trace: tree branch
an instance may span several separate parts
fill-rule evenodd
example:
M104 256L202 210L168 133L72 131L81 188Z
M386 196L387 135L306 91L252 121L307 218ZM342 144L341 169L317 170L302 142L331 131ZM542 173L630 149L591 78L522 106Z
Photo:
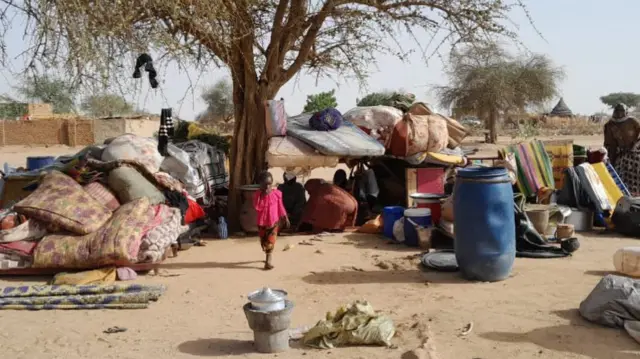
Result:
M334 0L326 0L321 10L310 18L308 22L310 24L301 44L296 58L287 70L282 70L280 80L284 83L288 82L302 67L306 61L311 50L316 40L316 37L322 26L322 25L329 15L334 6Z

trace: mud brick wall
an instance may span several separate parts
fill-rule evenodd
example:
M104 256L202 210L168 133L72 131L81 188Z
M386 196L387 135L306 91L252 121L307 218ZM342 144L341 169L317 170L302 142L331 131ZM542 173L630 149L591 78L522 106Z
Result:
M6 146L17 145L58 145L81 146L94 143L93 124L91 120L61 119L40 119L42 120L22 121L6 120L0 121L0 145Z
M151 137L159 125L159 120L118 119L106 120L99 120L76 118L48 118L46 119L34 119L30 121L0 120L0 146L27 145L38 146L51 145L83 146L103 143L105 139L118 136L128 132L145 137Z

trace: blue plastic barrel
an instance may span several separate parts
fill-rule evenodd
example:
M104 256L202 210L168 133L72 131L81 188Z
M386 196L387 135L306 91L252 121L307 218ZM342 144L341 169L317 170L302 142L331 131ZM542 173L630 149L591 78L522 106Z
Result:
M26 162L27 160L27 170L32 171L40 169L48 166L53 164L55 161L55 157L51 156L40 156L36 157L27 157Z
M404 231L405 239L404 243L408 246L417 247L419 243L418 233L415 226L426 227L431 227L432 223L431 212L429 208L411 208L404 211L404 215L405 219L404 224Z
M383 230L384 236L388 238L393 239L393 227L395 222L403 217L404 208L399 206L389 206L383 208L383 223L384 227Z
M455 238L454 245L457 262L463 276L471 280L486 281L490 282L503 280L509 277L515 258L515 228L514 201L512 185L506 169L502 168L476 167L470 167L458 170L454 190L454 224Z

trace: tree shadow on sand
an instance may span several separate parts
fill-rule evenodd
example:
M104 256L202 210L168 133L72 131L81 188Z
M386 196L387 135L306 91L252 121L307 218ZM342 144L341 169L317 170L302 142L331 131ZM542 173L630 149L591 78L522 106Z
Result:
M337 244L352 245L356 247L356 248L373 249L384 251L415 253L416 249L405 246L401 243L395 242L381 235L358 233L346 233L342 236L346 241Z
M565 310L563 311L554 311L553 314L570 321L569 324L540 328L525 333L499 332L489 332L478 335L482 338L498 342L517 343L532 343L551 351L576 354L595 359L639 359L638 343L628 336L624 330L608 328L592 324L581 318L577 310Z
M423 271L418 268L414 270L364 270L355 267L342 270L319 272L313 272L301 279L308 284L321 285L343 285L347 284L352 285L360 284L385 283L425 283L448 284L464 284L475 283L462 278L459 273L452 273L428 271Z
M262 270L264 266L264 261L246 261L242 262L167 262L159 264L157 267L163 269L210 269L214 268L231 269L258 269Z

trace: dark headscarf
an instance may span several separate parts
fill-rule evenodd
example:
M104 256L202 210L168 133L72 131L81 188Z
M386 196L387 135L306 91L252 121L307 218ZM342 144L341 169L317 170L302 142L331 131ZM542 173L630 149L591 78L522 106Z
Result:
M612 116L615 119L622 119L626 117L627 113L627 111L624 105L620 103L614 107L614 108Z
M347 176L346 171L342 170L344 169L340 169L335 172L333 179L333 184L338 186L342 188L345 188L347 184Z

